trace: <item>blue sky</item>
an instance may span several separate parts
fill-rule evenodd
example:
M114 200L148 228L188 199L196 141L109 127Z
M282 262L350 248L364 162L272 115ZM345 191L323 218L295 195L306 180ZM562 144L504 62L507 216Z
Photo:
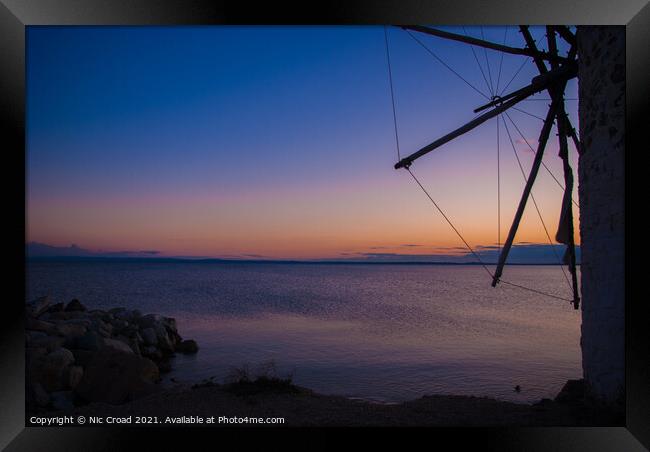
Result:
M28 239L62 247L75 243L84 248L108 250L158 250L164 255L220 256L252 253L273 257L331 258L353 252L365 253L379 246L401 251L400 244L414 242L422 246L412 252L427 253L458 244L458 238L441 222L404 172L393 170L396 157L383 27L378 26L338 27L27 27L27 175ZM432 57L401 28L388 29L402 154L409 154L474 117L472 110L486 100ZM475 245L492 245L496 239L496 125L494 120L418 161L413 168ZM486 95L489 90L469 46L419 34L417 38ZM502 238L506 233L524 183L502 128ZM486 77L502 89L526 58L474 49ZM555 231L562 192L547 174L540 174L535 193L550 230ZM522 39L515 27L457 27L450 30L521 47ZM540 243L546 240L534 210L529 205L519 240ZM511 115L534 147L542 121L519 111ZM524 86L538 71L529 61L511 83L508 91ZM561 164L554 141L547 151L546 164L561 178ZM532 161L532 153L511 128L518 152L526 169ZM522 102L521 109L543 117L548 101ZM576 127L577 101L566 102ZM571 82L566 97L576 98L576 83ZM542 37L544 30L533 27L534 38Z

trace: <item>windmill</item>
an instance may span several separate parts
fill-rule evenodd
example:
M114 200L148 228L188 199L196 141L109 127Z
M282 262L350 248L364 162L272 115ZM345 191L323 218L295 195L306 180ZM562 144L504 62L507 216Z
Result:
M474 109L474 113L482 113L467 123L403 158L399 157L394 169L406 169L453 229L490 275L492 279L492 286L503 283L551 296L553 295L503 280L503 271L529 197L540 168L544 164L542 160L554 123L556 124L559 147L559 156L563 161L564 186L559 225L554 240L567 246L561 263L567 265L571 278L572 302L575 309L579 308L580 300L576 270L576 261L572 199L573 175L569 159L568 141L572 140L579 153L581 148L576 132L566 113L564 92L568 81L577 77L578 70L576 37L567 26L546 26L547 51L538 48L527 26L518 26L525 42L525 47L519 48L493 42L429 27L412 25L400 27L408 32L415 32L464 43L469 45L511 54L527 56L532 59L539 73L528 85L504 95L493 95L488 103ZM501 249L496 269L493 274L486 266L412 172L410 168L416 160L460 136L469 132L490 119L503 114L531 96L543 91L548 92L551 100L540 131L534 160L526 181L508 236ZM397 126L387 33L385 35L395 130L399 156L399 142L397 138ZM558 39L564 40L570 47L565 57L558 53Z

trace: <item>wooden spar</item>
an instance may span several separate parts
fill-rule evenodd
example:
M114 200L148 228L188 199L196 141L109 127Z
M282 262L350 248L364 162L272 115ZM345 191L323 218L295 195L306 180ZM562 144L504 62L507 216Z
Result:
M561 67L558 71L552 71L534 78L530 85L517 91L515 96L507 95L510 99L495 108L442 137L412 154L400 160L393 168L397 169L410 166L413 161L461 135L475 128L484 122L501 113L526 98L538 92L549 88L550 85L556 82L562 82L563 87L567 80L577 75L577 66L573 65L566 65Z
M553 27L564 40L572 46L576 45L576 36L571 32L567 26L555 26Z
M536 44L527 26L519 26L520 30L526 42L528 49L534 52L537 52ZM536 65L541 75L549 71L548 70L542 59L535 57L533 57Z
M568 117L565 112L565 116L564 120L567 126L569 136L571 137L574 144L578 153L578 154L582 154L582 149L581 144L575 130Z
M568 264L572 279L573 303L575 309L579 308L580 299L577 280L573 214L571 198L573 189L573 174L569 160L569 153L567 139L567 116L564 107L563 92L556 92L556 99L560 100L558 106L557 123L559 146L559 155L563 161L563 165L565 184L564 198L562 204L562 209L566 211L562 213L559 228L566 228L566 240L567 252L569 260ZM549 47L549 51L553 54L557 54L557 46L554 32L552 27L547 27L547 36ZM555 69L555 63L551 62L552 68ZM565 223L561 220L563 216ZM561 234L562 230L557 232Z
M471 37L432 28L416 25L409 25L407 26L401 26L402 29L411 30L439 37L466 43L468 44L512 54L534 57L538 57L547 60L553 59L559 62L566 62L566 58L551 55L546 52L523 48L517 48L503 45Z
M554 119L558 110L559 99L554 98L545 119L539 138L538 147L533 164L528 177L512 224L507 238L502 249L496 269L493 277L492 286L495 287L502 274L504 265L511 247L528 199L530 193L534 182L542 162L543 153L550 134Z

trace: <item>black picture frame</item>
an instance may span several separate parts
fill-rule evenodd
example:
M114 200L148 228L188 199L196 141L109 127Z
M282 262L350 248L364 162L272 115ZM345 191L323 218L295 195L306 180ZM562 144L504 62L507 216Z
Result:
M626 26L626 148L642 152L647 149L648 101L650 97L650 51L650 4L645 0L516 1L447 0L427 3L418 0L321 2L295 4L271 2L253 6L245 2L215 2L196 0L0 0L0 92L3 136L5 226L10 233L9 259L18 276L10 279L3 306L5 326L2 330L2 372L0 376L0 446L12 450L99 450L128 449L136 435L164 444L166 450L180 440L187 447L183 428L155 429L71 427L47 428L25 427L24 330L23 306L25 291L25 126L25 27L32 25L159 25L230 24L408 24L416 23L500 25L507 24L610 24ZM641 312L644 296L633 297L631 237L639 237L632 229L632 175L634 153L627 151L626 156L626 417L625 427L575 428L534 428L410 429L432 446L451 440L454 449L478 446L501 450L549 450L630 451L650 448L650 355L647 343L647 319ZM313 430L304 446L319 444L332 438L330 431ZM395 429L358 429L373 439L383 441ZM292 429L268 429L257 437L272 441L279 430L292 432ZM230 430L241 442L252 437L245 428ZM191 435L215 434L216 429L192 429ZM224 443L208 443L208 447L225 447Z

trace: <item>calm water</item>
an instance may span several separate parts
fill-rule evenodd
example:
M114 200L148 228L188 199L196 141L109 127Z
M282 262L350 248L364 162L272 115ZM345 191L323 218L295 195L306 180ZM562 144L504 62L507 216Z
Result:
M492 288L485 270L476 266L333 265L292 264L114 263L33 263L28 266L28 297L50 294L57 302L77 297L90 308L128 307L175 317L182 337L196 339L201 349L196 356L176 358L171 376L182 382L193 382L213 376L220 382L236 367L248 366L253 372L273 361L280 376L292 373L295 383L319 392L386 402L398 402L436 393L490 396L505 400L528 402L555 396L567 379L581 377L580 336L580 313L568 303L506 286ZM544 266L506 267L504 279L567 297L569 290L559 268ZM521 385L522 393L514 393L514 385Z

